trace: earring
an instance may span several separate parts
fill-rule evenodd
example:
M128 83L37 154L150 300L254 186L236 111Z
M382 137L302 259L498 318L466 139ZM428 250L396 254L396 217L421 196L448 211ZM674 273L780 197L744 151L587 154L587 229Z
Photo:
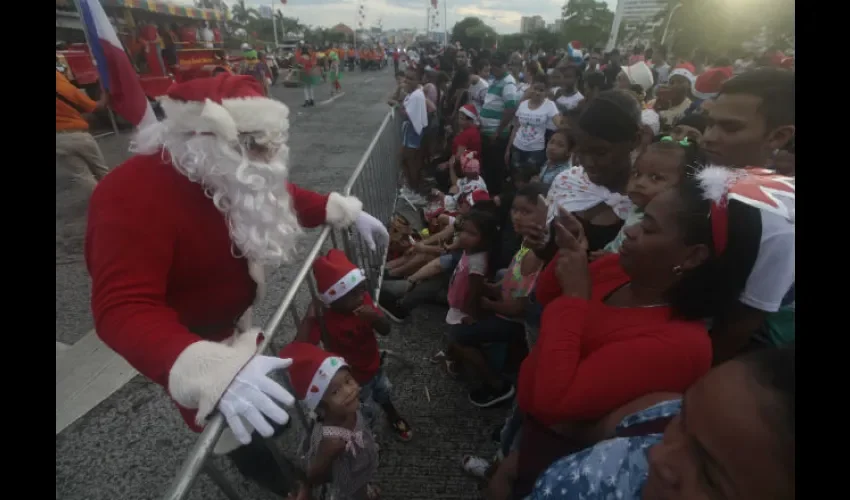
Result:
M682 266L680 265L675 265L672 270L675 275L681 275L683 272Z

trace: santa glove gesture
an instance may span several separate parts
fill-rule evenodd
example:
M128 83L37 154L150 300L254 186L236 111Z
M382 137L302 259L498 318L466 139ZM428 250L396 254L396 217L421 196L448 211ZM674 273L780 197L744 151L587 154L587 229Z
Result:
M275 431L266 419L270 419L280 425L287 424L289 416L275 401L289 407L294 405L295 400L291 394L268 376L271 371L288 368L293 360L261 355L256 355L240 371L225 392L219 402L218 407L238 441L245 445L251 442L251 432L246 427L243 418L264 437L271 437Z
M366 243L370 250L375 251L379 245L384 248L389 242L389 234L385 226L377 219L371 215L365 212L360 212L355 220L354 224L358 232Z

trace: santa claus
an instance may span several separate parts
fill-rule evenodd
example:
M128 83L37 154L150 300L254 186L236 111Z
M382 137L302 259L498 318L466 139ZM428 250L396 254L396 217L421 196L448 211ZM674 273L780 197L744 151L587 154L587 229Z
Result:
M289 485L280 484L279 468L258 439L251 443L252 429L268 437L288 421L288 414L277 404L293 405L293 397L267 375L273 370L287 367L290 361L259 355L257 349L259 330L251 325L251 306L264 296L264 267L276 267L293 260L301 230L327 224L342 228L353 225L371 248L389 241L385 226L362 210L362 203L354 197L310 192L288 182L288 108L281 102L263 97L263 88L253 77L225 75L173 85L161 103L167 119L141 130L132 145L135 155L104 178L91 197L85 247L86 264L92 279L92 307L97 332L102 340L141 373L166 389L193 430L200 431L209 415L217 408L224 414L231 432L244 447L230 454L243 473L283 495Z

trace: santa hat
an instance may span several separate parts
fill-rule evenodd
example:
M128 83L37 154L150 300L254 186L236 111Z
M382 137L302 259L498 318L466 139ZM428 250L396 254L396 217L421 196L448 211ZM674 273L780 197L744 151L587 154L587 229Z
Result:
M487 201L491 199L487 191L482 189L478 189L471 192L462 198L471 207L478 203L482 201Z
M348 293L365 280L365 273L350 262L345 253L337 249L330 249L326 256L317 258L313 264L313 273L317 283L317 287L322 300L326 304L330 304Z
M719 67L710 69L704 72L697 77L693 84L692 94L699 99L704 100L713 98L717 96L723 83L732 77L733 71L731 67Z
M478 112L474 105L475 104L466 104L460 108L460 112L472 120L475 124L479 124L479 119Z
M652 88L654 81L651 69L649 67L645 62L641 61L627 67L622 67L622 70L629 79L631 83L640 85L645 92Z
M172 85L160 102L166 115L166 119L176 131L200 134L212 134L231 142L236 141L240 133L263 134L274 136L285 133L288 129L288 107L279 101L265 97L261 84L254 77L233 75L225 72L215 77L196 79Z
M677 75L686 78L691 84L693 86L695 79L696 69L691 63L685 62L676 65L669 75L670 78Z
M339 369L348 366L344 359L329 353L314 345L306 342L292 342L283 348L279 353L279 357L292 359L292 364L288 370L288 375L297 397L304 402L310 410L315 410L326 392L331 381Z

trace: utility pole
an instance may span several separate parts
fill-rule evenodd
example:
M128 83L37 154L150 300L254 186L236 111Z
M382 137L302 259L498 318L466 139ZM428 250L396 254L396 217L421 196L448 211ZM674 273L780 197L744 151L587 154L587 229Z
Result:
M276 0L271 0L271 20L273 25L274 39L274 51L276 52L279 44L278 41L278 35L276 21Z

